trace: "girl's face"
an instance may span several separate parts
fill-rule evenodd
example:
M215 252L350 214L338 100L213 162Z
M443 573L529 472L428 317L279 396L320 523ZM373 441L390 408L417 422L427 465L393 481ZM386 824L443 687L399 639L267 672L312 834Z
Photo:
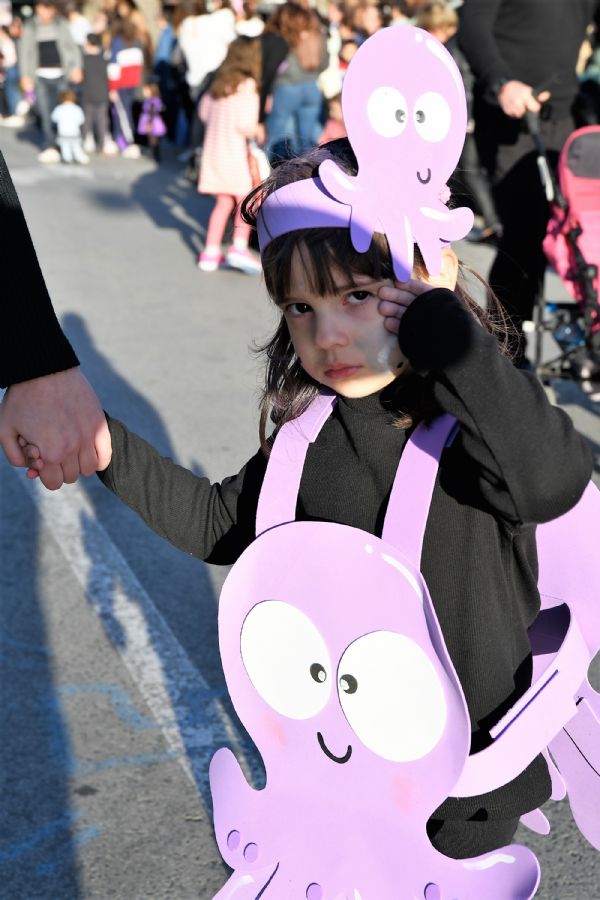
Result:
M289 296L278 302L288 326L292 342L305 372L316 381L343 396L357 398L367 396L381 390L409 368L399 348L397 336L387 331L384 326L384 319L378 310L379 299L376 292L385 284L393 284L389 279L376 280L368 275L357 274L348 276L341 269L333 272L335 287L333 291L323 296L316 294L307 275L306 266L301 254L295 249L292 259Z

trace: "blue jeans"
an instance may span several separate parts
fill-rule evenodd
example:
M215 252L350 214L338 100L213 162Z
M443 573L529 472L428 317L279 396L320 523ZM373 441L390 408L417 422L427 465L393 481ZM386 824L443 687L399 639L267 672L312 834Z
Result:
M67 88L67 83L64 77L53 79L42 78L38 77L35 84L37 112L39 116L43 139L43 149L57 145L56 144L54 128L51 118L52 111L59 102L60 94Z
M316 145L321 130L322 94L315 80L301 83L280 85L274 92L272 109L267 119L268 145L268 152L271 159L281 156L296 156Z
M6 68L5 75L5 81L4 85L5 97L8 114L12 116L16 113L18 103L21 99L21 93L19 87L19 69L17 65Z

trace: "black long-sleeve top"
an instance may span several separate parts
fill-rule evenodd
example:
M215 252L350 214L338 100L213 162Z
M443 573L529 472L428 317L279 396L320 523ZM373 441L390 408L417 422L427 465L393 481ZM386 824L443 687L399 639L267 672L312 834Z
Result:
M549 404L537 379L516 369L498 352L496 339L483 330L453 293L439 288L418 297L401 319L400 346L418 372L426 371L437 404L460 420L460 434L442 456L424 539L421 564L450 654L462 684L471 718L473 751L489 743L489 729L530 684L531 660L527 629L539 611L535 524L557 517L575 505L591 475L591 452L565 413ZM256 506L267 462L261 450L237 474L214 485L166 459L117 421L109 418L113 449L112 463L100 477L106 486L140 514L150 527L187 553L216 564L233 563L254 537ZM394 426L388 388L380 394L360 399L341 398L306 456L297 505L297 519L336 521L380 535L389 494L408 433ZM435 817L468 818L484 807L490 819L515 817L547 800L550 790L546 764L540 756L513 782L483 797L446 800ZM421 376L407 376L395 408L401 408Z
M55 315L18 197L3 156L0 151L0 264L2 271L2 291L0 329L0 387L46 375L78 365L78 360Z
M579 51L588 25L599 15L600 5L597 0L466 0L459 12L460 20L459 37L460 45L481 87L485 90L492 88L502 79L517 79L539 90L546 88L552 92L551 102L555 119L568 116L578 85L575 69Z

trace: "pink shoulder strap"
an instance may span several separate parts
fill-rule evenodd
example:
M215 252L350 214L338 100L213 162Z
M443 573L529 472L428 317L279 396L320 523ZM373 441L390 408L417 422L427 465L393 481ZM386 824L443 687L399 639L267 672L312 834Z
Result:
M447 414L434 420L429 426L419 425L407 443L394 480L383 528L382 538L399 549L419 568L422 544L441 453L452 438L456 427L456 420ZM315 440L337 401L334 393L321 393L304 413L281 428L273 444L258 503L256 525L257 535L277 525L294 520L299 488L308 446Z

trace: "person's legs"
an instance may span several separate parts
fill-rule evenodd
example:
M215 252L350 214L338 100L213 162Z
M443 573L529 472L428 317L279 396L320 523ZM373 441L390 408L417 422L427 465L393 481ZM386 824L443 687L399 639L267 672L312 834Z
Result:
M467 192L475 202L477 210L481 215L484 223L484 229L496 229L500 224L500 219L494 203L489 179L481 164L474 135L467 133L464 146L457 169L453 177L459 191Z
M198 267L204 271L215 271L223 261L222 245L225 229L234 207L235 200L233 196L225 194L217 194L214 207L209 218L204 249L200 254L198 260Z
M520 362L525 352L526 342L522 333L522 321L531 319L536 301L542 293L546 262L542 246L550 213L549 205L543 189L537 165L537 154L524 122L507 118L500 110L481 103L475 110L477 126L476 134L481 157L492 177L494 202L502 225L502 234L488 280L518 332L517 344L514 348L516 361ZM541 132L551 166L555 166L559 150L572 128L571 120L540 122Z
M73 138L59 138L58 141L60 149L62 160L66 163L71 163L73 160Z
M317 144L321 128L321 113L323 97L316 81L312 81L301 84L301 103L298 109L297 114L299 141L298 153L303 153Z
M36 81L36 104L42 131L42 150L55 146L56 142L53 124L51 118L52 111L59 101L60 93L65 89L65 82L63 78L52 79L38 78Z
M272 108L266 120L268 139L268 154L271 160L290 157L296 155L297 139L296 118L297 110L300 104L301 94L298 85L291 85L283 84L274 91Z
M12 116L16 115L19 102L21 98L21 93L19 87L19 70L17 65L6 68L5 79L5 85L4 85L6 101L8 109L8 115Z

